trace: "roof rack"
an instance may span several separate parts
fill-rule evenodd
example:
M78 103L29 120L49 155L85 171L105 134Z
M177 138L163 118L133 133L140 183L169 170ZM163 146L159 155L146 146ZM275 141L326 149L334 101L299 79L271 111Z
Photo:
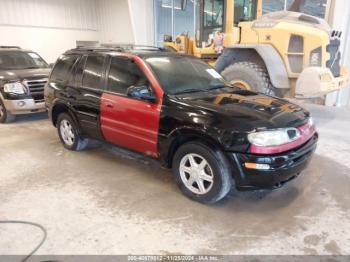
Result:
M124 44L103 44L100 46L104 47L108 47L120 49L127 50L134 50L134 51L138 50L143 51L141 50L148 51L163 51L166 49L155 46L147 45L146 45Z
M71 50L76 50L80 51L78 50L91 51L117 51L122 52L123 50L119 49L121 50L115 50L118 48L114 48L100 47L102 46L96 47L83 46L79 46Z
M0 48L7 49L22 49L18 46L0 46Z
M143 45L125 44L114 44L110 43L112 44L102 44L99 46L78 46L74 49L73 50L95 51L115 51L119 52L134 51L168 51L163 48L158 47L154 46Z

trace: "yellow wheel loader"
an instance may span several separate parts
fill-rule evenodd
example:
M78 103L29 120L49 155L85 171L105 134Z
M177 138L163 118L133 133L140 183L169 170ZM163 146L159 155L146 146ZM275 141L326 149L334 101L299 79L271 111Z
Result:
M339 51L341 32L331 30L328 24L325 20L298 12L288 11L275 12L262 15L262 0L196 0L195 4L196 12L196 30L194 39L185 34L176 37L174 42L170 36L164 36L164 47L177 52L193 55L202 59L215 66L216 70L232 83L243 88L278 96L305 98L317 98L346 86L350 80L346 68L340 64L341 55ZM291 6L294 11L298 11L298 5L301 1L296 0Z

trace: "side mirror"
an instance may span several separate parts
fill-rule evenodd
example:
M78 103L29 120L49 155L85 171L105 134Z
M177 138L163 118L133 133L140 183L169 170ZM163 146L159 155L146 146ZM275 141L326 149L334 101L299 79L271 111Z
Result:
M156 97L152 90L146 85L141 85L143 86L132 86L127 89L127 95L130 97L151 102L155 102L156 101Z

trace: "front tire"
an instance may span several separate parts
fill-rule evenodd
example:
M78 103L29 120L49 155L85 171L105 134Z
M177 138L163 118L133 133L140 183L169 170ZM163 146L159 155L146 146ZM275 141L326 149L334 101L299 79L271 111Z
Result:
M0 123L7 123L14 122L16 117L8 111L7 110L4 104L0 98Z
M233 84L239 87L268 95L275 96L280 96L278 91L272 84L268 73L266 68L256 63L250 62L237 62L227 67L222 73L223 77L228 81Z
M66 113L63 113L59 115L57 122L57 128L60 140L66 149L74 151L81 151L85 149L88 145L88 139L82 138L79 133L78 129L75 123L71 117Z
M207 204L212 204L217 202L227 196L231 189L233 182L230 167L226 158L222 152L217 149L213 149L209 146L203 143L197 142L191 142L183 145L176 151L173 160L173 170L178 186L186 196L196 201Z

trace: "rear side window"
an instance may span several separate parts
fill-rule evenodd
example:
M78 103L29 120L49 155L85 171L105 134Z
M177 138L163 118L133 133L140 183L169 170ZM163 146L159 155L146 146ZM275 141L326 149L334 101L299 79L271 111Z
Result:
M133 60L122 58L116 57L111 58L111 63L109 72L108 77L107 90L115 93L122 94L126 94L128 87L132 86L136 86L147 85L148 81L146 77L140 68L135 64Z
M51 76L50 80L53 81L67 81L70 79L73 66L78 59L80 57L77 55L64 55L59 58L51 74Z
M71 79L71 84L75 86L81 87L82 83L82 78L85 66L87 56L83 56L76 64L75 72Z
M83 87L97 89L102 89L102 78L104 65L105 57L103 56L88 56L85 65L85 67L83 75Z

